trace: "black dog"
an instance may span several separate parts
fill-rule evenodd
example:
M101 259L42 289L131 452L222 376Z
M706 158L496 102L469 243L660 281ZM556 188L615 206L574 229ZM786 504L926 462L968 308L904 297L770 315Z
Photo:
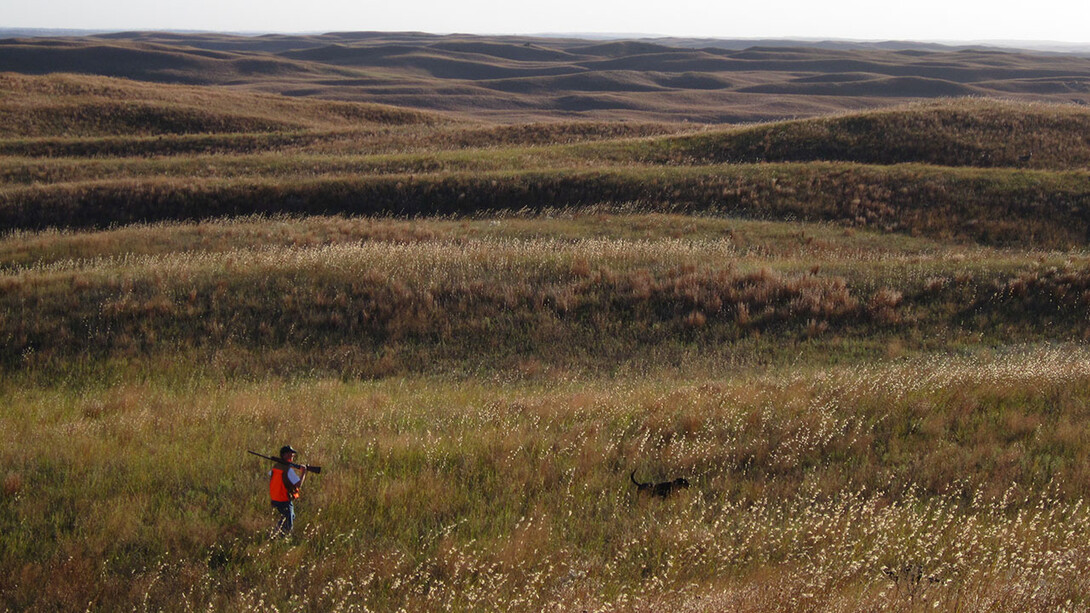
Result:
M679 489L689 488L689 482L684 478L680 477L672 481L657 483L641 483L635 480L635 470L630 474L630 478L637 487L637 493L666 498Z

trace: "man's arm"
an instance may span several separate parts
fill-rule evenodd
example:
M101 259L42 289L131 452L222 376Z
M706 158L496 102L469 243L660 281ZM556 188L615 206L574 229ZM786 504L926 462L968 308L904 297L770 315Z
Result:
M297 490L296 481L293 480L292 468L285 466L282 472L282 480L285 487L290 496L293 498Z
M288 492L293 494L297 493L306 475L306 468L304 467L300 469L301 475L296 473L296 469L288 467L287 466L283 472L283 480Z

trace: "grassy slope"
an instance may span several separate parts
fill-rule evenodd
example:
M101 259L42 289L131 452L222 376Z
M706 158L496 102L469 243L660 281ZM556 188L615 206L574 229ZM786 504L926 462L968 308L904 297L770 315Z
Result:
M834 160L874 164L892 164L914 162L943 166L1057 168L1085 168L1090 162L1090 112L1078 106L1023 104L987 100L967 99L922 103L897 108L780 123L666 139L625 152L650 163L768 162ZM602 156L610 156L609 145L597 148Z
M948 344L991 344L1038 339L1075 340L1090 334L1082 318L1090 285L1085 257L1077 253L1049 256L1017 251L971 250L915 239L893 244L872 233L850 234L829 226L628 214L576 216L564 221L376 221L329 218L121 229L97 234L12 236L4 243L2 366L11 372L58 372L129 360L139 364L174 354L188 362L221 356L235 373L318 371L356 376L518 369L529 363L539 368L595 372L705 360L708 364L755 363L779 359L780 345L789 344L803 354L834 361L857 352L883 355L894 340L909 351L937 349Z
M348 383L328 379L208 380L191 372L178 378L109 380L81 386L3 386L0 427L24 443L0 452L5 468L0 569L19 579L0 586L1 602L13 609L125 608L307 609L441 610L445 607L518 611L580 608L646 612L666 602L697 611L826 608L912 610L922 595L938 610L1046 611L1086 604L1086 522L1088 364L1085 349L1063 348L828 369L799 366L752 375L620 378L516 382L402 378ZM261 497L267 466L243 450L276 448L290 430L292 442L326 470L309 478L299 509L299 536L291 542L270 541L263 535L272 513ZM667 503L637 500L627 474L635 468L643 480L689 475L693 488Z
M684 359L695 348L719 347L723 356L751 335L790 339L859 337L874 350L888 334L906 335L914 347L934 346L927 338L1018 337L1080 338L1086 333L1078 318L1086 276L1081 254L1041 266L1027 254L985 260L975 276L949 257L893 275L886 265L844 263L815 252L808 267L775 257L760 265L737 266L736 221L701 221L717 233L710 241L670 247L671 258L646 259L639 244L617 239L553 246L566 232L539 222L536 237L493 236L472 240L448 228L389 222L381 230L346 219L330 218L317 221L254 222L262 231L210 224L121 230L68 239L16 235L5 241L5 368L59 367L80 355L98 361L182 351L194 359L219 346L270 358L249 361L255 369L316 368L367 375L433 368L476 369L487 363L514 364L529 360L595 369L595 347L622 362L656 347L670 360ZM565 212L587 207L648 212L677 212L822 222L948 240L1035 249L1073 249L1085 244L1090 177L1084 170L1090 114L1078 108L957 100L821 119L675 135L619 138L670 127L573 124L494 128L376 107L280 99L182 87L156 87L102 79L9 77L18 85L4 109L40 109L42 96L80 104L138 100L165 111L206 98L213 125L226 125L243 110L294 129L236 127L214 136L230 153L92 158L11 157L1 161L0 219L7 228L96 228L150 221L181 221L253 215L459 215ZM444 262L433 273L395 291L373 266L395 260ZM625 225L655 227L652 238L696 238L659 215L625 220ZM319 153L336 139L344 150L407 144L433 149L395 155ZM299 142L233 150L231 138L298 136ZM338 243L344 247L302 255L274 248ZM488 249L512 263L472 265ZM110 258L141 251L153 258L123 264ZM70 125L67 115L46 112L43 125ZM823 241L834 252L850 251L851 238ZM409 245L370 243L377 236L398 236ZM538 274L511 276L510 267L539 266ZM63 268L25 265L34 258L55 259ZM173 257L180 244L210 255ZM237 253L224 253L248 234L251 247ZM65 256L104 258L65 266ZM1034 285L1029 297L1009 288ZM123 129L136 136L151 124ZM746 359L767 358L756 349Z
M628 165L706 165L730 163L841 161L877 165L912 163L954 167L984 167L1053 170L1086 168L1090 154L1090 113L1078 107L1001 103L992 101L962 100L909 106L900 109L727 129L704 130L697 134L639 139L630 138L670 129L666 125L562 124L496 128L461 125L416 131L418 140L431 150L390 155L388 142L406 138L387 124L379 129L268 136L273 154L262 155L260 141L247 144L243 138L258 139L256 134L241 134L233 156L228 134L218 137L216 156L189 155L197 137L167 139L184 155L151 161L136 156L149 139L11 140L0 142L10 156L5 174L9 182L68 182L103 178L214 174L220 176L315 174L375 174ZM78 159L30 164L24 157L74 157ZM171 153L161 136L147 153ZM445 151L445 148L492 148L488 151ZM557 143L598 139L606 142L571 145ZM78 157L83 156L109 157L91 163ZM133 156L123 156L124 146L132 147Z
M436 115L378 105L309 100L195 87L149 84L133 81L78 75L54 75L35 77L4 73L0 75L0 84L5 92L0 114L3 119L0 138L65 136L132 136L294 131L321 129L364 127L375 124L392 125L433 123L443 121Z
M1088 112L1075 108L972 101L955 101L823 119L676 135L625 138L680 130L667 125L558 124L502 128L452 123L438 117L368 106L279 99L71 77L10 77L20 85L2 108L10 115L38 113L38 130L0 143L10 156L0 159L0 220L8 228L91 227L146 221L198 219L243 214L445 214L635 201L669 210L728 211L748 216L835 221L928 235L989 242L1066 248L1084 242L1087 230L1085 211ZM41 138L68 125L74 133L106 130L101 120L82 122L61 111L41 111L40 96L60 99L75 95L72 105L146 104L158 112L139 117L123 114L109 129L132 134L127 137ZM192 107L204 96L218 110L192 123L199 134L171 134L180 107ZM166 136L139 136L163 123Z
M1088 428L1090 268L1085 249L1084 115L1073 109L958 101L880 113L664 137L677 127L590 124L501 128L444 121L361 120L348 131L320 104L267 109L226 98L226 115L280 122L263 128L201 118L228 131L162 137L172 144L209 139L219 151L149 149L148 124L68 138L23 134L5 140L0 212L11 226L68 225L47 231L12 230L0 238L0 433L24 443L0 450L0 572L17 579L0 586L0 603L11 609L137 608L442 610L786 610L843 609L1048 611L1090 603L1085 503L1090 465ZM242 451L274 449L287 438L327 471L309 478L295 541L265 540L264 467ZM636 500L626 479L633 468L643 480L690 475L694 488L666 504ZM465 212L439 217L235 216L252 212ZM71 146L115 157L55 158L31 147ZM785 163L736 164L736 155L792 152ZM39 125L55 136L68 115L46 115ZM956 151L991 152L992 164L958 158ZM49 77L32 86L59 82L66 92L83 78ZM908 157L882 160L883 143ZM1010 156L1030 146L1035 154L1024 163ZM731 218L725 209L772 219Z
M344 176L233 179L163 178L100 181L10 188L0 192L0 220L9 228L96 227L143 221L186 220L249 214L462 214L638 202L651 208L732 213L752 217L824 220L941 237L977 240L993 244L1067 248L1084 243L1087 234L1086 201L1088 176L1083 172L948 169L922 166L885 167L819 163L803 165L676 167L634 167Z

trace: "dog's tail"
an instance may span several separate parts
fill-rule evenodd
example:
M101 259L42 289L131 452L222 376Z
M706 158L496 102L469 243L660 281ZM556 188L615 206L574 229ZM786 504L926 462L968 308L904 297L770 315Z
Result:
M639 486L643 485L634 478L635 471L634 469L630 475L630 478L635 485Z

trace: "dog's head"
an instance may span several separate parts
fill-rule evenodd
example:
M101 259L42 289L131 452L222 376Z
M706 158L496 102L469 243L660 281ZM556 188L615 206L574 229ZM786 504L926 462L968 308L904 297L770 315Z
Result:
M690 485L687 479L680 477L673 481L674 487L677 488L688 488Z

